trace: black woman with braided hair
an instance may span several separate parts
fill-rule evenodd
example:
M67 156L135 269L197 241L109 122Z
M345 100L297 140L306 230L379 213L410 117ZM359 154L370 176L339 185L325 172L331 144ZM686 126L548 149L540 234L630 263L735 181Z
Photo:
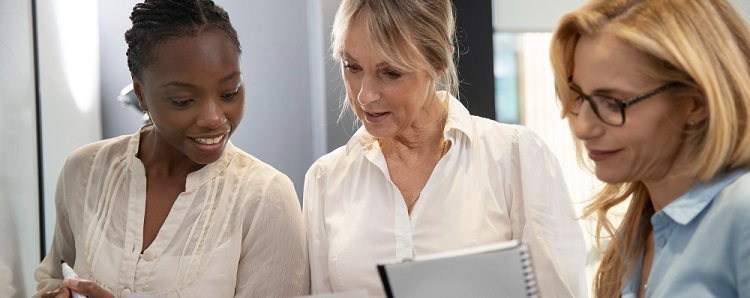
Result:
M292 183L286 175L232 145L229 140L244 114L243 78L239 63L241 50L239 40L226 11L209 0L147 0L136 5L131 13L132 27L124 34L128 45L127 59L139 105L149 116L150 122L133 134L100 141L79 148L68 158L60 175L56 192L56 227L51 249L34 274L38 284L36 297L70 297L74 291L89 297L125 297L131 293L162 297L284 297L306 295L309 291L309 269L301 209ZM65 260L80 277L63 280L60 259Z

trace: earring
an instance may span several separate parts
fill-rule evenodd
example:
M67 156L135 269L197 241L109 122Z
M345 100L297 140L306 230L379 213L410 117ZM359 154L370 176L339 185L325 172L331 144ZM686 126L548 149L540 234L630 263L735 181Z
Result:
M695 125L695 121L691 119L689 121L688 119L688 124L689 126L693 126Z

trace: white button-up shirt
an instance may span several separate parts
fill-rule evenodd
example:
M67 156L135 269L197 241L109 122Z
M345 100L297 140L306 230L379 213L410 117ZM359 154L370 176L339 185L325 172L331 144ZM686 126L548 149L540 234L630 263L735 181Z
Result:
M59 179L56 196L57 223L51 250L35 272L39 293L58 289L62 279L60 259L68 261L81 278L92 280L117 297L125 297L129 293L141 293L161 297L286 297L307 294L309 290L309 275L302 216L294 187L288 177L229 143L220 159L187 176L185 190L177 198L157 236L147 249L141 254L146 195L145 167L136 156L139 147L140 133L89 144L79 149L68 158Z
M452 142L451 148L437 164L410 216L402 196L390 177L386 162L376 139L361 128L346 145L320 158L307 172L305 182L303 210L307 226L313 293L337 292L364 289L372 296L385 296L376 268L378 262L391 262L416 256L515 239L529 244L538 281L543 297L585 297L587 293L585 278L585 243L559 166L553 154L535 134L525 127L500 123L471 115L455 98L449 97L449 115L444 131L444 138Z

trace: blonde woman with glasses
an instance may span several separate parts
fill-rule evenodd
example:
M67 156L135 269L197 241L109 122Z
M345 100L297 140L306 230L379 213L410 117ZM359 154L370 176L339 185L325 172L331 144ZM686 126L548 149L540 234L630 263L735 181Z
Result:
M594 280L594 296L599 297L750 297L750 122L750 31L738 12L726 0L596 0L563 17L554 33L551 52L558 97L579 146L579 157L592 162L595 175L606 184L585 211L586 216L595 214L598 219L597 232L600 244L606 245L602 261ZM616 227L607 219L610 209L630 198L623 221Z

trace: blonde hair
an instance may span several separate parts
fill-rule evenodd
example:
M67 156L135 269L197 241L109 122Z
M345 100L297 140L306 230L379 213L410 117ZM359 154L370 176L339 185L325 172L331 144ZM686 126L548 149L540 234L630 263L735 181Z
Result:
M614 36L642 53L650 69L643 75L656 80L679 82L681 86L672 92L676 101L687 93L704 98L708 113L708 117L686 132L683 146L687 150L688 160L701 160L681 168L683 174L704 181L723 171L739 168L750 168L750 64L750 32L744 20L727 0L595 0L563 16L554 33L551 48L551 59L554 70L556 93L562 108L562 116L568 118L571 127L576 117L570 117L575 97L569 90L569 80L575 67L574 54L580 36L605 32ZM595 297L618 297L635 266L636 258L644 249L646 237L651 228L650 218L654 211L648 191L639 180L620 184L606 184L584 211L584 216L597 215L596 233L600 247L604 239L610 239L594 281ZM631 202L619 227L615 228L607 218L608 210L631 197ZM577 141L578 160L583 161L581 142Z
M332 33L332 53L334 58L341 61L345 52L344 45L352 25L360 18L364 21L368 38L387 63L396 68L406 71L425 70L436 83L435 87L458 97L458 83L456 66L453 57L453 42L455 38L455 19L451 0L342 0L335 17Z

